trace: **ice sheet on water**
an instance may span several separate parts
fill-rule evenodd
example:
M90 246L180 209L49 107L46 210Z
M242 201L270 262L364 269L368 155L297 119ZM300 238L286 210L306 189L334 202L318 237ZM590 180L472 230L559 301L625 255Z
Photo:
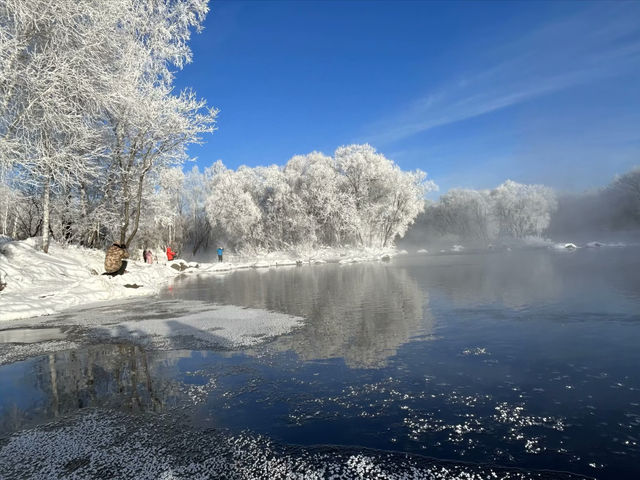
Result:
M36 343L53 340L58 340L66 338L66 334L62 332L60 328L35 328L31 329L25 328L15 328L13 329L0 330L0 343L18 343L23 344Z
M158 348L184 348L196 346L217 346L227 348L240 348L255 345L275 336L286 334L303 322L303 318L264 310L239 307L231 305L215 305L205 310L187 314L177 318L152 318L124 321L95 329L97 335L126 340L131 340Z
M77 349L79 345L74 342L65 340L51 340L35 343L27 343L23 344L9 343L0 343L0 366L12 363L36 356L64 350Z
M467 480L496 479L555 479L564 480L584 478L566 473L526 471L466 463L443 462L433 459L399 453L340 447L292 447L278 444L265 437L249 433L235 434L219 430L200 431L189 427L186 420L176 415L136 416L120 413L97 411L84 412L47 425L20 432L7 439L0 440L0 477L9 480L24 478L68 478L83 479L119 477L145 479L171 478L280 479L289 478L312 479L330 478L339 479L463 479Z
M0 365L48 353L75 348L81 345L107 341L139 344L147 349L162 350L185 349L240 349L266 342L277 336L287 334L302 324L304 318L260 309L253 309L229 305L217 305L199 301L163 300L150 302L135 300L117 304L109 303L71 310L66 313L49 317L44 329L40 320L23 321L19 328L0 330Z

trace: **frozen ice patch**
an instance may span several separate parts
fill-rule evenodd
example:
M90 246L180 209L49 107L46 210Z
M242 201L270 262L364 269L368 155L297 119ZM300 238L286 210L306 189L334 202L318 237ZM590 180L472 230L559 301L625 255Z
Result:
M19 344L12 343L0 344L0 365L8 364L45 354L65 350L76 349L79 345L74 342L63 340L52 340L43 342Z
M288 333L302 324L303 318L257 309L243 308L230 305L212 307L208 310L191 313L178 317L164 318L152 318L124 321L96 329L95 333L99 336L128 340L158 348L181 348L197 346L201 347L212 345L228 348L239 348L252 346L277 336Z
M35 343L53 340L58 340L66 338L66 334L59 328L37 328L33 329L25 328L18 328L16 329L0 330L0 343Z

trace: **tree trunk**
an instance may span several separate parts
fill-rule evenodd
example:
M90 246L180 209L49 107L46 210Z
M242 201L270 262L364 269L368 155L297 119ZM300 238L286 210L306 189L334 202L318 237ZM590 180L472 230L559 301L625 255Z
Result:
M49 174L48 174L45 179L44 189L43 194L43 211L42 234L42 248L44 253L48 253L49 244L50 218L50 200L51 178Z
M15 240L17 236L18 217L17 212L17 210L14 214L14 217L13 226L11 238Z
M123 216L121 224L120 237L120 244L125 244L126 240L126 233L128 229L129 221L129 200L125 198ZM128 195L128 191L127 193L125 189L125 195Z
M2 173L0 177L0 184L7 186L7 189L5 201L6 201L5 210L3 218L2 231L2 235L7 235L8 214L9 216L10 197L8 188L8 182L6 182L6 177L4 167Z
M7 203L5 207L5 213L4 211L2 230L2 234L5 235L7 234L7 229L9 210L9 202L7 198Z
M141 213L141 208L144 180L146 173L149 170L150 166L144 169L140 175L139 179L137 195L136 204L134 207L135 209L135 216L134 225L131 233L126 241L125 245L128 248L135 237L139 225L139 221ZM127 203L127 213L129 208Z
M83 183L80 188L81 209L82 219L82 223L85 225L89 225L85 222L87 222L87 200L86 189ZM92 228L89 228L81 233L80 240L84 246L89 246L90 237L92 236Z

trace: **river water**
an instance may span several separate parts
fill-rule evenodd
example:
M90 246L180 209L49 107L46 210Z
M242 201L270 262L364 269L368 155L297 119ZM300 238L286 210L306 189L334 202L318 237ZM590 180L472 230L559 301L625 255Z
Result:
M404 255L385 263L336 264L240 271L221 276L186 276L173 283L156 301L140 300L132 308L144 309L145 316L167 317L166 302L225 304L284 313L305 319L294 331L243 350L194 346L189 349L149 349L135 342L80 341L76 347L29 358L0 367L0 445L49 421L52 429L70 428L69 422L108 411L135 419L172 421L178 418L196 431L254 436L285 449L301 449L319 456L318 448L330 449L333 459L347 452L370 452L372 456L410 454L402 458L448 460L451 465L476 464L517 468L529 472L568 472L603 479L640 478L640 257L638 248L601 247L574 251L539 250L441 255ZM64 465L68 474L85 465L74 461ZM53 341L66 330L49 325ZM4 472L7 478L18 478L16 465ZM559 478L560 473L546 473L539 478ZM105 471L85 476L107 477Z

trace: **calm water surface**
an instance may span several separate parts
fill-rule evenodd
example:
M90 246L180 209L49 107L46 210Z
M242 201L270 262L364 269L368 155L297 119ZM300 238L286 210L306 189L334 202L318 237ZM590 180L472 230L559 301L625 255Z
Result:
M87 407L107 407L137 412L167 412L187 406L188 416L197 428L220 427L263 434L283 444L363 447L411 453L452 460L574 472L605 479L640 478L640 249L626 248L581 249L573 252L531 251L431 256L402 256L388 263L313 266L244 271L213 277L184 277L164 292L162 297L252 307L303 316L304 326L263 346L243 351L147 351L138 345L98 344L38 357L0 367L0 431L8 433ZM144 307L153 312L153 301Z

